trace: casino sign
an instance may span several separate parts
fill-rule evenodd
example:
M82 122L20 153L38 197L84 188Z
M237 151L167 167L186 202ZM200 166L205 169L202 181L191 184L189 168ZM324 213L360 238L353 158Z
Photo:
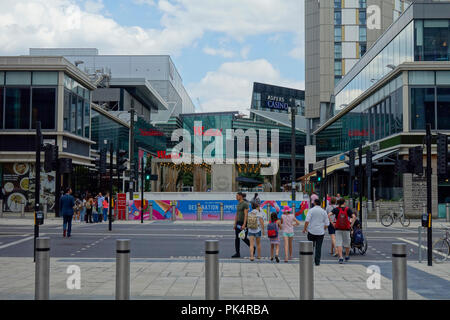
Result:
M271 109L285 110L286 112L288 109L288 103L286 102L285 101L284 97L280 97L271 95L267 95L266 102L266 106Z

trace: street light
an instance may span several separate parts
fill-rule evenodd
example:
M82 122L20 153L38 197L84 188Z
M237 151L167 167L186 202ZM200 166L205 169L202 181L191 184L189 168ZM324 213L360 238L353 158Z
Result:
M392 69L393 71L396 67L396 66L392 64L388 64L387 66L386 64L386 67Z
M78 67L78 65L83 64L84 64L84 61L78 60L74 62L75 66Z

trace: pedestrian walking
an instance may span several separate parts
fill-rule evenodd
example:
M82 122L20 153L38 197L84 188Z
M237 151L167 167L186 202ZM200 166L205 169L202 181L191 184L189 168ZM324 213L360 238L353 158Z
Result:
M105 198L104 199L102 203L103 215L103 220L106 222L108 219L109 200L109 193L107 193Z
M345 205L345 199L341 198L338 202L338 207L332 210L332 215L333 213L335 221L333 224L336 234L336 245L339 257L339 262L341 265L344 261L343 254L343 248L345 248L345 262L349 261L349 257L351 241L350 236L350 231L356 221L356 217L352 210Z
M295 217L292 213L292 209L288 206L285 206L282 211L283 213L281 217L281 222L283 234L284 241L285 255L285 263L292 259L293 240L294 234L294 226L300 225L300 223Z
M265 235L264 228L264 212L260 210L260 202L259 198L253 199L255 200L251 202L252 210L248 215L247 223L248 229L248 235L250 242L249 248L250 252L250 261L254 261L254 256L255 252L254 247L256 242L257 259L261 259L261 237Z
M279 262L279 247L280 243L279 236L279 232L282 228L281 223L276 212L272 212L271 215L271 222L268 224L267 229L267 234L270 241L271 249L271 259L269 260L273 261L274 257L274 250L275 252L275 259L278 264Z
M98 218L98 222L102 222L103 218L103 211L102 209L104 198L102 195L102 193L100 192L97 197L97 208Z
M79 194L75 195L75 203L74 214L73 219L77 221L81 220L80 219L80 212L82 203L78 195Z
M92 197L88 196L88 200L86 202L86 223L93 223L92 219L93 213L94 201Z
M80 223L81 223L86 220L87 215L86 214L86 208L87 198L87 194L85 194L82 198L82 200L80 212Z
M334 214L331 212L337 207L336 202L337 204L337 199L333 196L330 201L330 205L326 207L326 212L328 216L330 223L328 226L328 232L330 236L331 240L331 250L330 254L336 257L338 256L336 246L336 242L335 229L333 225L336 221L335 220Z
M249 206L247 202L244 199L246 195L239 191L236 195L236 199L238 202L237 206L237 210L234 223L235 237L235 253L231 258L240 258L240 241L239 234L245 230L245 237L242 239L247 246L251 246L247 236L248 232L246 228Z
M60 209L62 213L63 217L63 237L70 237L71 233L72 221L74 213L75 201L74 197L71 195L72 191L71 188L68 188L65 195L60 198Z
M315 265L318 266L320 265L321 255L321 251L324 235L327 228L329 224L329 219L327 214L325 210L321 208L319 198L314 201L315 206L308 211L305 221L303 232L304 233L308 232L307 236L308 240L313 242L313 246L315 254Z

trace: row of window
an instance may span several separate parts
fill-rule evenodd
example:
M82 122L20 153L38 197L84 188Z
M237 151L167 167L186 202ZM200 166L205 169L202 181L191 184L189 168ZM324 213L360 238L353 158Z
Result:
M82 137L89 138L90 124L90 101L72 92L67 89L64 89L64 109L63 113L64 125L64 130L70 132L74 134Z
M36 121L41 121L41 129L55 129L56 109L56 95L57 91L56 87L0 87L0 128L5 129L36 129Z
M411 113L411 130L426 130L426 123L430 123L432 129L445 130L450 130L450 88L432 86L434 87L428 87L418 88L414 87L410 89Z
M41 85L50 86L54 86L58 85L58 72L36 71L33 72L29 71L0 71L0 85L25 86L34 86Z
M334 41L337 42L342 42L342 27L340 26L335 26L334 29ZM357 28L359 29L359 36L358 40L361 42L366 42L367 40L367 31L366 27L359 26L361 27Z
M364 11L360 10L358 13L358 24L361 25L366 26L366 11ZM334 13L334 24L337 25L342 25L342 12L340 11L335 10ZM356 15L354 23L348 23L350 24L356 24ZM343 23L346 24L348 24L347 23Z
M348 0L346 1L345 2L345 7L350 8L356 8L358 4L359 6L359 8L366 8L366 0ZM339 9L342 8L342 0L334 0L334 7L335 9Z

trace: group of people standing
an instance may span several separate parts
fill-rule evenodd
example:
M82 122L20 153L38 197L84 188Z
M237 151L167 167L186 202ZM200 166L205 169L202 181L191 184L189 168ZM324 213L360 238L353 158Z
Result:
M72 196L72 189L68 188L65 193L60 199L60 211L63 217L63 237L70 237L71 235L72 221L76 221L90 223L102 222L108 220L109 201L109 193L107 193L105 197L100 193L96 196L87 193L81 198Z
M311 198L311 207L306 215L303 232L307 234L307 239L313 242L315 254L314 260L316 266L320 265L323 240L327 230L331 238L331 256L338 257L339 264L349 261L349 257L351 242L350 233L357 220L356 216L346 204L345 199L339 197L327 197L327 205L325 209L321 208L321 203L317 195L313 194ZM261 201L256 193L249 206L245 193L237 192L236 199L238 200L237 211L233 227L235 231L235 253L232 258L240 258L240 239L249 247L251 262L257 254L257 259L261 259L261 238L265 236L264 213L260 207ZM270 241L270 258L273 262L274 256L277 263L280 261L279 257L280 235L284 238L284 259L286 263L292 259L292 254L294 231L294 227L301 225L288 205L282 209L281 219L274 211L270 216L270 221L267 226L267 236ZM345 256L342 254L345 247Z

